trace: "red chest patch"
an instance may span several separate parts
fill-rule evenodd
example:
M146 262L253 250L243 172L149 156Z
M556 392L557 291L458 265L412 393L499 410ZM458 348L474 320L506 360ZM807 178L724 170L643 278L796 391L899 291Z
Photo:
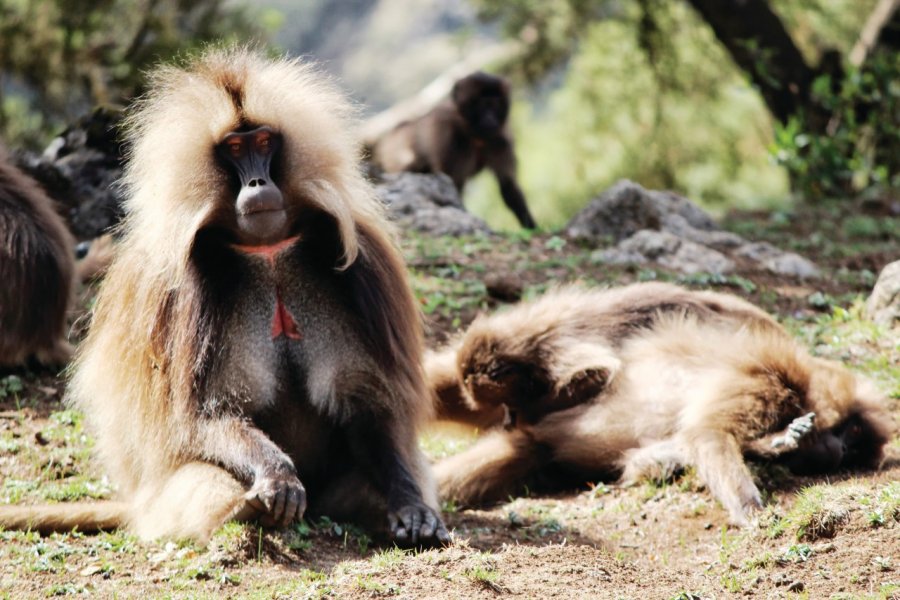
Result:
M292 340L298 340L302 338L295 320L281 300L280 294L276 294L276 303L271 330L271 336L273 340L283 335Z
M302 335L294 318L282 300L280 290L276 284L276 298L271 330L271 340L284 336L292 340L302 340ZM265 259L269 267L274 269L276 256L283 251L291 246L298 240L299 236L295 236L272 245L262 246L232 245L234 248L246 254L260 256Z

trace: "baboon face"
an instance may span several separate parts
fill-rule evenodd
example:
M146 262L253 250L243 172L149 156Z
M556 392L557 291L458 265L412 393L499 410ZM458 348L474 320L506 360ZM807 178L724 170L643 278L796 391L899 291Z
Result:
M484 73L475 73L457 82L454 87L452 97L460 113L476 135L487 137L498 134L505 124L509 109L509 99L508 86L504 80Z
M287 237L289 224L283 195L275 178L275 172L283 143L280 134L266 126L244 129L227 133L216 147L216 153L221 164L229 174L229 178L235 191L234 208L238 230L243 242L263 245L275 243Z
M792 471L799 474L817 474L831 472L841 468L871 468L876 466L882 455L882 448L887 440L882 432L875 428L870 420L859 414L853 414L834 428L819 432L797 450L785 456L785 462Z
M521 355L511 355L490 340L484 339L465 345L460 354L460 373L468 394L480 404L496 405L505 404L512 408L519 408L539 402L550 393L550 375L536 360L531 362L523 360Z

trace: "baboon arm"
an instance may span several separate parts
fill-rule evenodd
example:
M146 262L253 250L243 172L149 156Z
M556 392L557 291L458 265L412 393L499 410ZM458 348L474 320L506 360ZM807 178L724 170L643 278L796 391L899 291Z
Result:
M536 224L528 208L524 194L518 184L516 177L517 161L511 144L507 143L502 146L492 146L488 166L495 175L499 184L501 196L504 202L514 214L523 227L529 229L536 229Z
M534 443L519 431L505 431L492 433L480 439L472 448L436 463L434 470L441 498L454 502L463 507L474 506L502 501L520 492L537 475L536 471L546 464Z
M200 431L201 457L209 462L220 465L232 473L240 480L252 482L258 478L279 474L294 473L295 469L292 460L263 432L246 419L225 417L201 422Z
M815 428L815 413L811 412L794 419L784 430L772 433L751 442L744 449L745 455L763 459L773 459L798 449L801 441L814 432Z
M239 481L253 483L245 496L251 506L259 511L261 523L266 526L286 526L303 516L307 503L306 492L297 475L292 460L264 433L248 420L235 417L226 417L213 420L202 421L199 428L200 432L201 458L225 469L234 475Z
M443 543L450 542L450 536L442 522L433 498L428 502L419 483L421 476L414 457L418 451L415 445L415 435L409 430L409 426L392 420L384 415L373 415L357 414L348 426L347 431L351 451L364 472L369 474L376 489L384 495L387 505L388 528L397 543L415 545L429 541ZM400 444L412 439L413 447L405 447Z
M682 432L683 445L686 449L691 462L696 468L699 476L728 512L732 523L739 525L746 525L752 512L762 506L761 498L743 458L738 442L732 434L715 429L699 427Z

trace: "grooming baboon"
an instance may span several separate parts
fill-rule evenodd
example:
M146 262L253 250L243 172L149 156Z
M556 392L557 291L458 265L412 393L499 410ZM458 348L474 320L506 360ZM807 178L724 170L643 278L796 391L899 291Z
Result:
M682 466L692 465L737 525L746 522L752 510L761 506L760 496L742 455L780 461L801 473L878 464L893 426L876 390L838 363L811 357L767 314L739 298L714 292L693 292L670 284L648 283L607 290L559 289L534 302L477 320L450 349L431 355L425 364L440 416L463 422L499 426L468 450L438 463L436 470L441 495L464 506L499 501L528 487L557 487L617 476L626 483L651 475L663 478Z
M115 251L116 242L111 234L107 233L88 241L79 243L76 247L76 257L80 259L76 264L76 271L78 279L83 282L87 282L99 278L105 273L112 261Z
M358 168L356 143L349 133L350 108L344 98L309 67L291 59L269 61L248 50L211 51L183 69L161 67L149 80L150 93L128 118L132 154L126 170L127 215L115 257L101 286L89 334L78 359L69 394L95 433L97 451L124 501L0 510L0 525L43 530L126 526L143 538L188 537L203 541L228 518L258 518L263 524L284 526L308 514L322 514L384 529L400 544L445 542L449 537L439 515L435 490L416 440L416 427L429 409L421 364L422 340L420 316L380 206Z
M65 364L71 356L72 348L66 340L66 314L72 294L74 265L73 240L62 219L54 210L52 201L35 182L11 164L4 150L0 147L0 367L18 367L32 359L43 365L56 366Z
M402 123L378 140L374 149L374 159L388 172L405 171L448 174L461 194L466 182L486 167L495 173L503 200L523 227L531 229L536 227L516 178L516 160L512 138L505 126L510 104L508 83L504 79L481 72L476 72L456 82L449 98L420 118Z

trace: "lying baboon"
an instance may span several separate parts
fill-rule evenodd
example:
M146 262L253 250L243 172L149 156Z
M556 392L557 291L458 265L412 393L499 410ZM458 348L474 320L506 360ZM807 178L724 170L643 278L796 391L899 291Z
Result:
M4 150L0 146L0 367L19 367L32 359L45 366L58 366L67 363L72 353L72 348L66 339L66 316L72 294L74 266L73 239L62 219L54 210L52 201L33 180L11 164Z
M536 225L516 178L516 159L511 135L505 127L510 105L509 86L504 79L481 72L476 72L456 82L449 98L418 119L403 122L376 142L374 150L374 159L387 173L404 171L448 174L461 194L466 182L486 167L495 173L503 200L524 228L534 229Z
M441 418L496 428L468 450L440 462L435 468L441 496L465 506L502 500L528 487L557 487L617 476L627 484L648 476L662 477L691 464L736 524L746 523L752 511L762 505L760 496L742 455L779 461L800 472L830 471L842 467L877 467L894 425L874 387L836 362L812 357L763 311L732 295L691 291L670 284L646 283L608 290L561 288L535 301L492 316L480 317L448 350L430 356L425 365Z
M132 153L126 170L127 212L116 254L101 286L90 331L77 360L69 396L95 434L98 456L118 488L122 501L2 508L0 526L47 530L125 526L143 538L171 537L204 540L227 519L257 519L266 526L285 526L307 514L347 519L386 531L400 544L446 542L449 538L438 511L436 493L416 437L417 426L429 408L421 363L422 337L420 315L380 205L358 167L358 151L348 121L352 110L343 96L310 67L291 59L269 61L247 49L210 51L181 68L162 67L149 78L149 92L127 119Z

